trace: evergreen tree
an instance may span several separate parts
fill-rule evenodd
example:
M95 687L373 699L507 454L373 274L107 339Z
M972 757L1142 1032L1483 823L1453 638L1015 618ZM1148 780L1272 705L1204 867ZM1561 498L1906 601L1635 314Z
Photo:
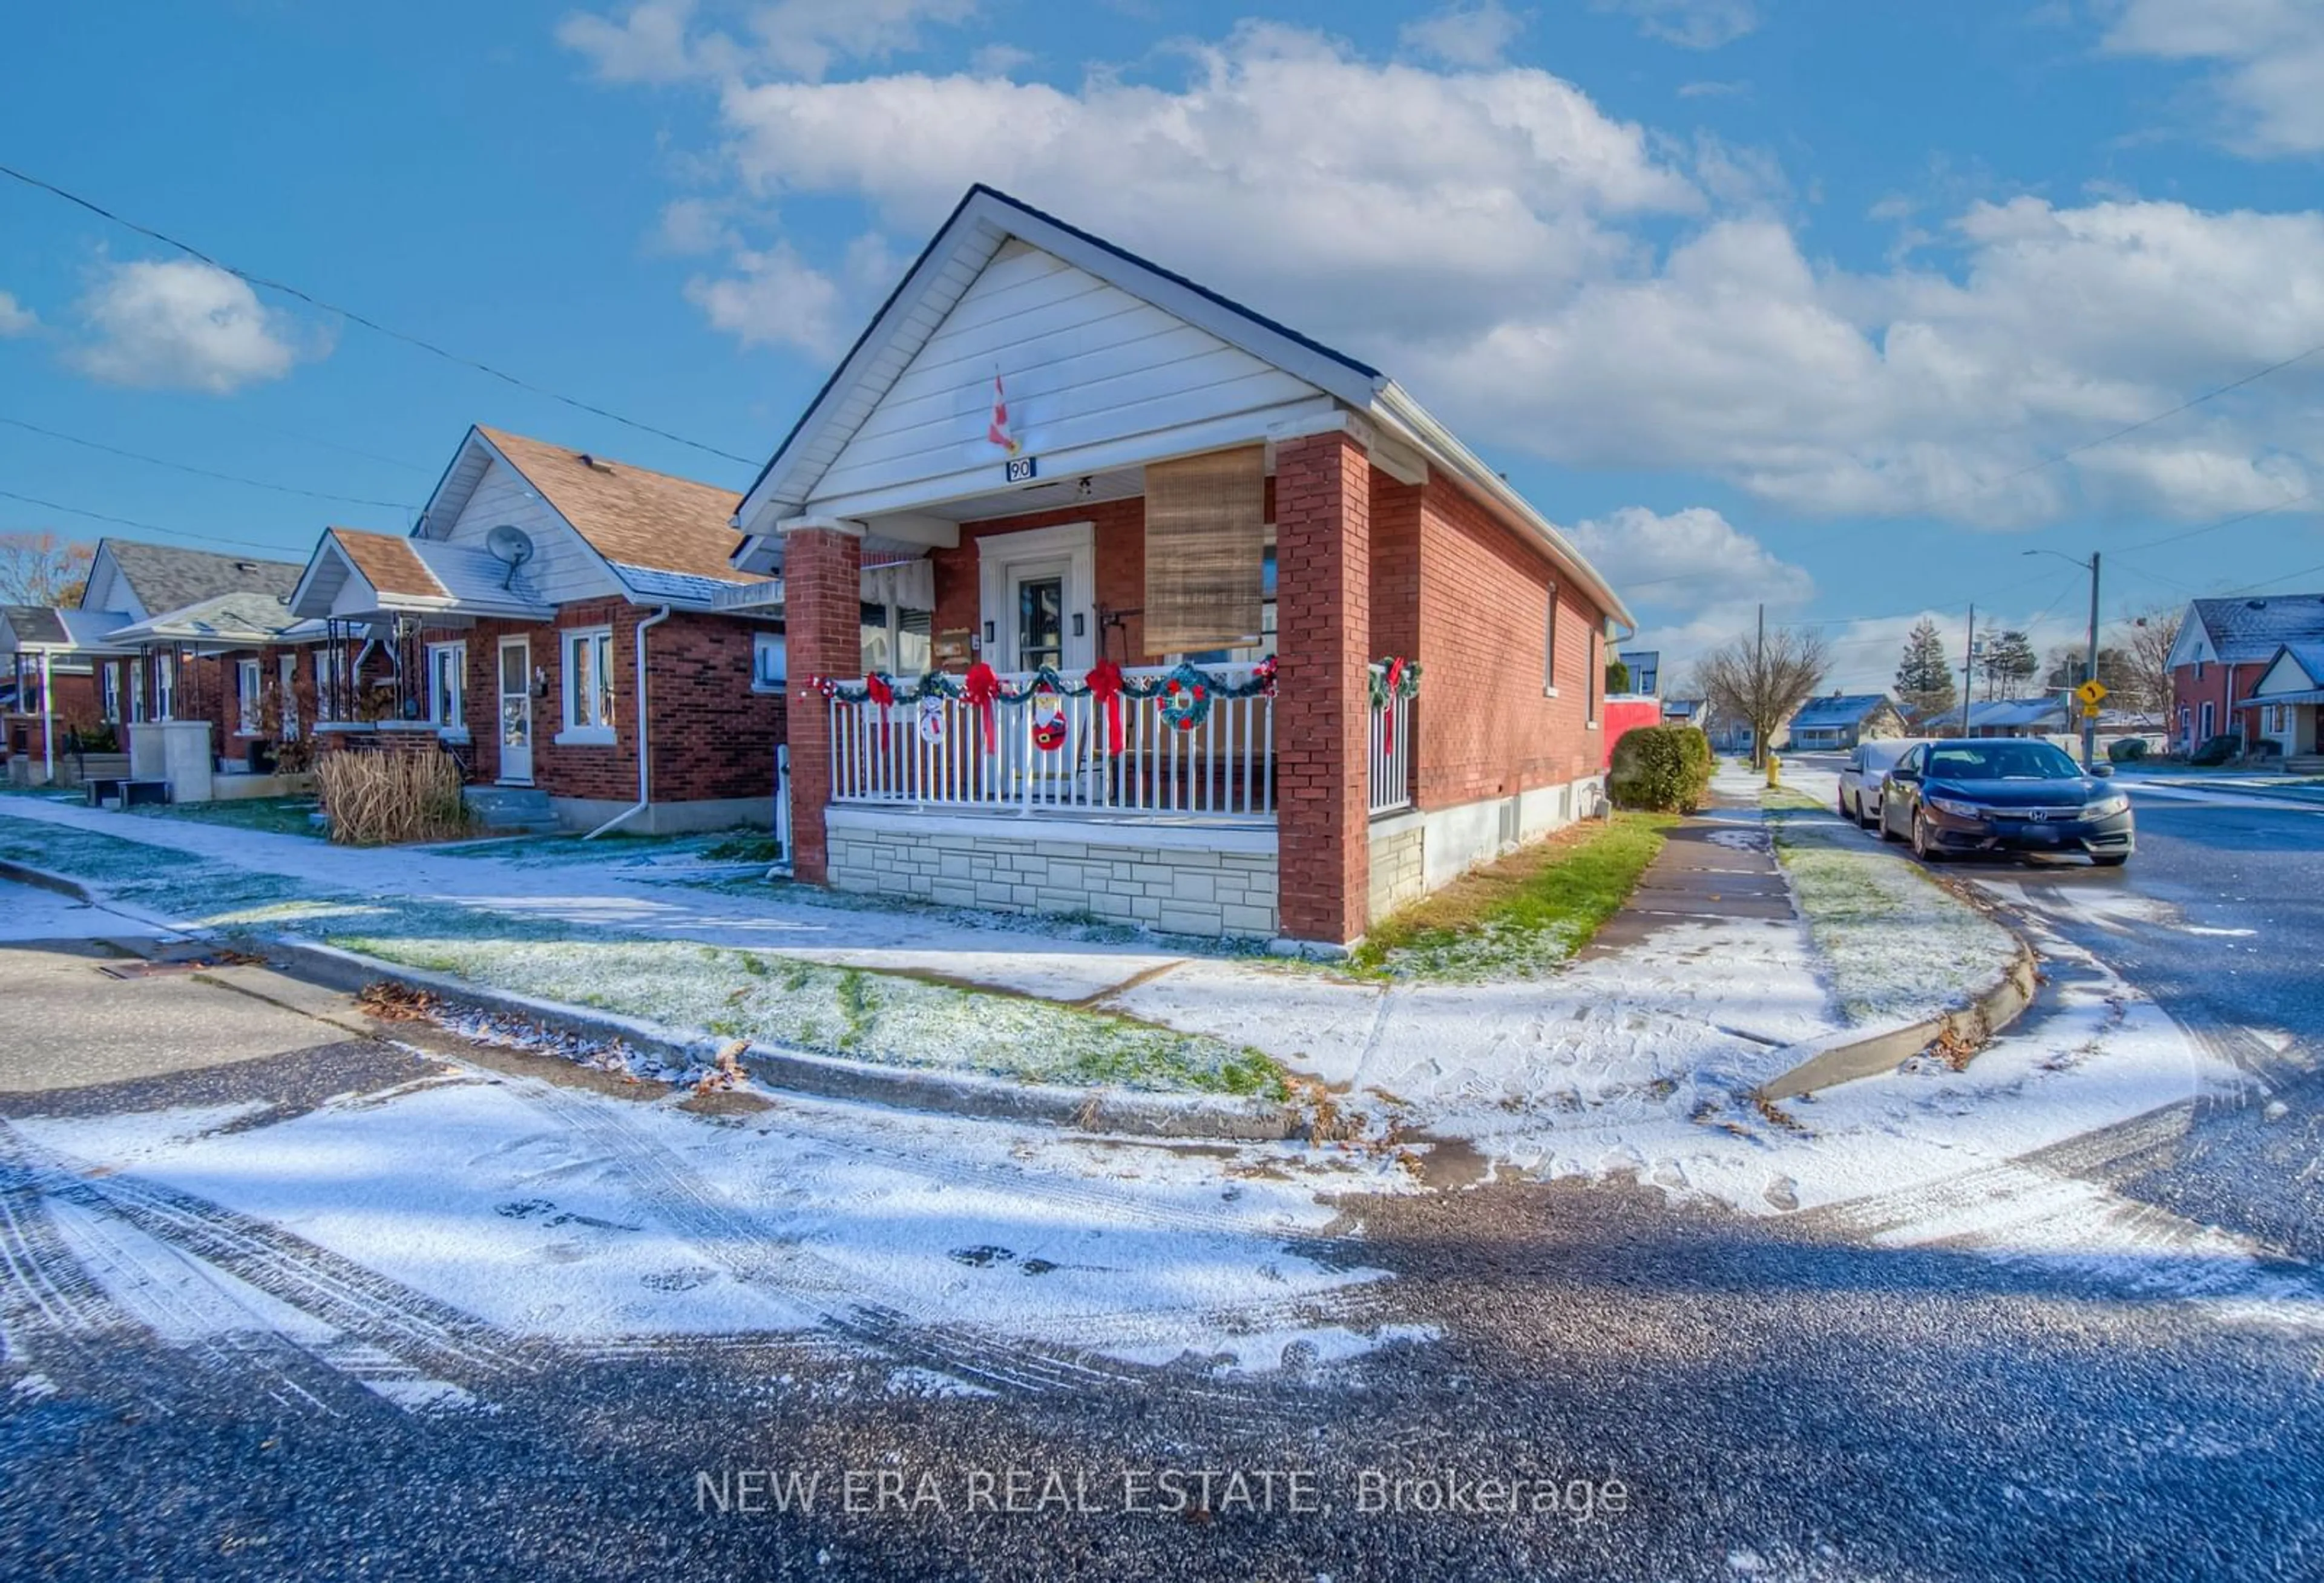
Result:
M1907 637L1894 686L1901 705L1916 722L1951 710L1958 700L1950 663L1934 620L1923 617Z
M2041 660L2027 634L2022 630L2004 630L1992 640L1978 662L1987 682L1987 698L2015 699L2026 690L2026 685L2041 673Z

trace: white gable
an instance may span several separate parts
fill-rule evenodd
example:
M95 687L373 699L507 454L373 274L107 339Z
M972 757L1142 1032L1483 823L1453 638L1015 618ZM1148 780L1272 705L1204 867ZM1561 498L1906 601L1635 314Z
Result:
M525 531L534 543L534 557L524 566L524 579L542 602L557 604L578 600L624 596L623 589L592 547L505 461L494 454L449 524L428 523L427 537L437 541L481 548L492 528L506 522Z
M2218 656L2197 605L2190 603L2182 617L2180 631L2166 662L2166 668L2173 670L2200 663L2216 663Z
M987 437L996 373L1004 383L1012 431L1028 454L1054 454L1252 413L1321 394L1316 387L1188 322L1043 250L1014 238L1003 244L929 336L820 478L807 506L811 512L830 502L959 476L971 481L996 478L1006 455Z
M140 603L126 579L122 576L108 543L101 543L94 558L80 603L80 608L97 611L116 611L125 613L134 623L146 621L151 613Z
M2251 696L2263 697L2290 693L2303 693L2324 687L2324 676L2312 676L2295 651L2287 649L2279 655L2254 688Z

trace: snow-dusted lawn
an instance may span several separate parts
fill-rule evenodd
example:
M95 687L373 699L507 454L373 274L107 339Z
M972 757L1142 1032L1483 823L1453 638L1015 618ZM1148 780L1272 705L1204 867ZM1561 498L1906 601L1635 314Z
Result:
M1047 1345L1158 1362L1189 1352L1261 1370L1278 1367L1295 1342L1309 1356L1343 1356L1395 1336L1362 1315L1377 1270L1331 1268L1288 1250L1286 1240L1322 1233L1335 1216L1319 1189L1400 1188L1403 1173L1385 1160L1271 1146L1217 1154L1089 1146L1048 1132L834 1105L787 1102L738 1119L714 1121L677 1110L674 1100L629 1101L463 1067L374 1100L334 1104L275 1126L226 1132L236 1108L13 1123L68 1172L161 1183L271 1223L519 1337L579 1344L659 1336L806 1331L870 1310ZM106 1256L93 1227L76 1227L75 1249L128 1303L161 1307L152 1281L194 1274L272 1328L298 1336L297 1321L182 1248L171 1259Z
M1776 855L1787 876L1844 1019L1856 1026L1912 1019L1963 1005L1994 983L2015 956L2015 943L2006 929L1858 830L1822 813L1775 813L1766 816Z

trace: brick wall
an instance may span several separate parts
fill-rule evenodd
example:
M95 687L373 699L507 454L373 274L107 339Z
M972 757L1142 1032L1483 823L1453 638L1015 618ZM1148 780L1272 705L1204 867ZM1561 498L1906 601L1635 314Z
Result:
M1558 578L1545 557L1452 485L1434 477L1425 487L1420 517L1419 655L1426 668L1416 715L1417 803L1423 808L1448 807L1594 776L1601 769L1603 729L1585 724L1590 697L1602 695L1603 612L1572 588L1558 587L1556 697L1545 696L1543 683L1547 600Z
M794 877L802 882L821 883L827 879L830 856L825 818L831 786L832 750L829 717L811 687L814 677L852 676L860 668L861 537L833 528L795 529L785 536L784 572L789 679L792 700L800 706L791 720L791 843Z
M424 630L421 642L466 644L463 713L472 740L473 778L489 783L501 778L499 652L503 638L525 638L530 667L547 676L547 695L533 699L533 784L554 797L629 802L637 796L636 643L638 625L654 612L617 600L576 603L559 608L554 624L481 620L469 629ZM753 622L694 612L676 612L647 633L651 798L655 803L770 796L773 787L773 749L783 741L786 710L781 695L752 690ZM565 633L609 626L613 640L615 732L612 744L555 741L564 729Z
M1423 486L1403 484L1384 473L1374 471L1370 482L1371 542L1370 581L1372 658L1418 658L1422 510L1425 492Z
M2183 750L2200 745L2203 739L2202 704L2213 704L2213 734L2237 734L2251 741L2257 734L2256 711L2234 711L2230 705L2249 696L2267 670L2265 662L2235 665L2207 662L2202 667L2182 666L2172 672L2173 707L2167 724L2172 747ZM2181 729L2179 709L2187 710L2187 725Z
M936 586L936 630L967 630L982 637L979 540L989 536L1086 521L1093 523L1097 605L1110 611L1136 611L1144 605L1144 501L1140 498L1080 505L963 524L959 547L932 550ZM1121 628L1110 632L1100 627L1093 653L1126 665L1157 664L1161 658L1143 652L1142 618L1131 614ZM1012 670L1014 665L994 658L995 669Z
M1278 842L1281 925L1286 934L1297 939L1342 943L1359 938L1367 924L1369 890L1367 670L1371 653L1370 465L1362 449L1345 434L1331 433L1286 442L1277 452L1277 601L1280 672L1277 706Z

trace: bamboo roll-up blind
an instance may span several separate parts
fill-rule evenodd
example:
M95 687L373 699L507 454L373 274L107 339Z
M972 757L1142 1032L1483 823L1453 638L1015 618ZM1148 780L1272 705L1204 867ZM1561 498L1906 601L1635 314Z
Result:
M1245 646L1259 641L1262 622L1265 494L1265 447L1251 446L1146 465L1144 649L1156 655Z

